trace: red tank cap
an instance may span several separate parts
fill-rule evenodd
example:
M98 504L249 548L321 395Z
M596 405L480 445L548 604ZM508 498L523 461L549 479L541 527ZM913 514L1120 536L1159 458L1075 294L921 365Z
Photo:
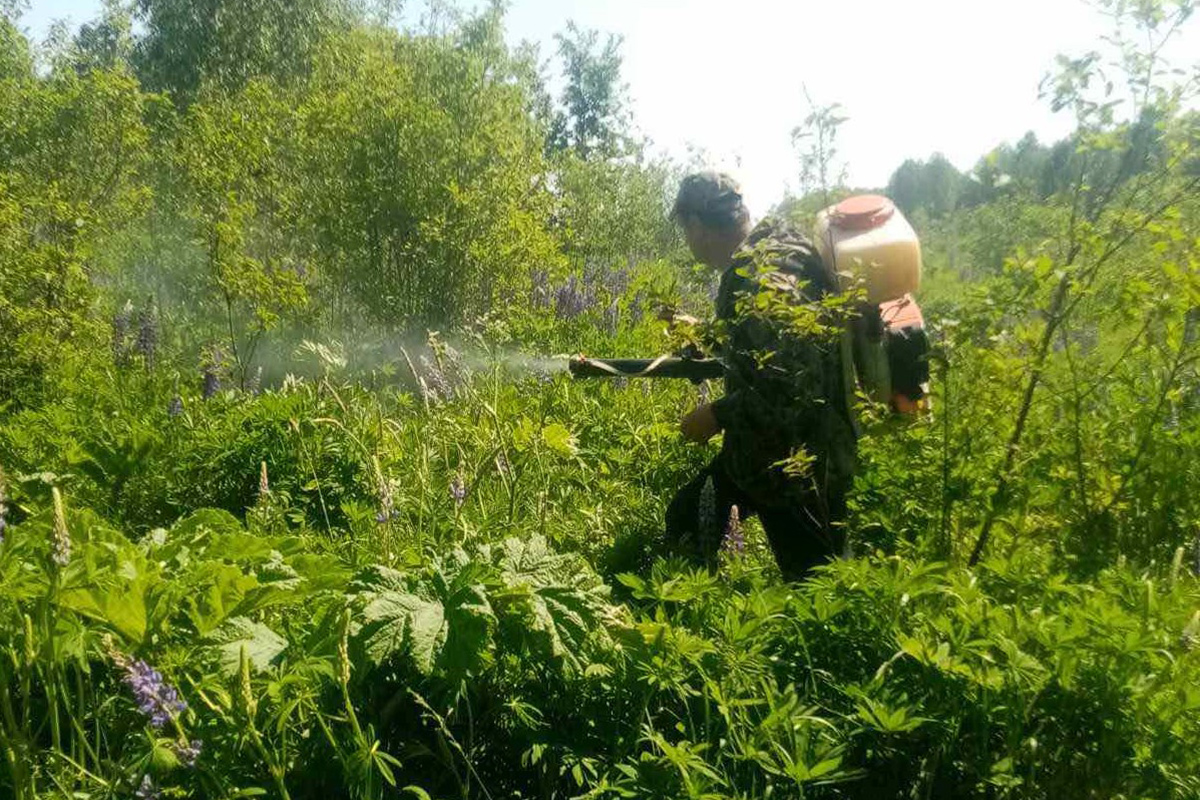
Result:
M858 195L843 200L834 207L831 222L839 228L853 230L867 230L882 226L895 214L895 205L889 198L879 195Z

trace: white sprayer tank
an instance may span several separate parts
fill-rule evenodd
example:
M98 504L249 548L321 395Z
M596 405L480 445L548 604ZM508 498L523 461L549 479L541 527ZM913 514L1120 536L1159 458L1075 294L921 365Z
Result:
M825 264L836 273L847 273L865 281L868 303L879 304L898 299L919 288L921 269L921 256L919 240L913 228L890 199L878 195L862 195L849 198L820 212L817 218L816 239Z

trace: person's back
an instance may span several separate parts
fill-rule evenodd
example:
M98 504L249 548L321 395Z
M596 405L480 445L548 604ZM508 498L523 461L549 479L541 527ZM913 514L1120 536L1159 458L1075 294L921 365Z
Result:
M735 504L743 516L758 513L784 577L796 578L844 550L845 500L854 476L856 432L851 413L849 355L842 316L829 300L837 288L813 246L802 234L774 219L762 222L752 231L722 223L721 212L738 221L747 219L736 184L726 176L704 173L685 179L675 211L695 256L711 266L723 269L716 311L723 359L727 365L726 395L709 406L702 406L684 419L683 431L690 440L705 441L719 430L726 432L721 453L704 472L680 491L667 512L668 535L679 541L694 541L700 556L711 561L720 542L719 531L701 530L711 520L724 521Z
M713 405L725 435L721 456L731 477L761 506L808 500L813 489L827 491L834 484L842 495L853 477L857 438L850 405L851 379L845 361L845 327L839 314L820 305L838 290L809 240L796 230L776 219L760 222L723 275L717 301L717 317L728 325L728 335L722 356L728 368L725 395ZM776 314L760 309L739 312L738 304L749 305L765 290L780 304ZM787 469L781 463L802 453L812 460L810 480L800 480L795 468Z

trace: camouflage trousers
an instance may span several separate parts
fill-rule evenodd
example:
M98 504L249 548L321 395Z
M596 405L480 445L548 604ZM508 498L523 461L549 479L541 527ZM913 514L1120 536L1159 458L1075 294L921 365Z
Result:
M666 513L666 531L669 544L682 555L711 566L715 564L725 535L732 507L736 505L741 519L758 516L784 580L802 580L816 567L842 555L845 549L846 492L836 487L824 492L809 491L783 505L759 502L737 486L727 473L719 456L691 481L677 492Z

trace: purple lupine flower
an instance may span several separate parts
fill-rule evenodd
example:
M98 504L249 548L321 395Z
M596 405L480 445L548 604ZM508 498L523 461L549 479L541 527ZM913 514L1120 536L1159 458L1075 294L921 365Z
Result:
M138 314L138 331L133 350L143 357L147 369L153 369L159 336L157 315L152 304Z
M616 298L622 296L629 289L629 274L627 269L623 268L608 272L605 277L604 286L611 297Z
M633 297L628 306L627 313L628 320L630 325L635 327L641 323L644 315L644 310L642 297L642 293L640 292Z
M111 345L113 361L119 366L124 364L128 357L128 342L132 313L132 303L128 301L112 318L112 334Z
M447 366L446 372L454 384L459 385L463 384L469 376L468 368L461 354L454 347L447 345L443 345L442 356Z
M379 508L375 516L377 524L384 524L397 518L398 513L395 508L390 482L384 477L376 461L375 466L377 475Z
M150 776L144 775L139 787L135 792L135 797L138 800L160 800L161 794L154 784Z
M575 304L574 294L575 290L574 283L573 275L566 283L557 290L555 297L555 316L560 319L568 319L572 314Z
M425 387L428 393L428 399L435 400L448 400L453 398L454 392L453 386L441 368L426 356L422 355L419 360L426 373Z
M116 661L125 669L124 681L131 690L139 709L148 719L151 726L157 730L162 728L170 722L172 718L186 709L188 704L178 695L177 690L165 681L160 673L142 660L131 660L123 656Z
M248 394L255 395L260 394L263 372L262 366L258 366L253 374L247 380L245 389Z
M544 308L549 305L550 299L549 283L550 279L549 272L544 269L540 268L533 270L530 274L532 291L531 301L531 305L536 308Z
M201 753L203 743L199 740L191 740L190 743L177 743L171 746L175 755L181 764L188 768L194 768Z
M585 285L590 286L594 285L603 281L606 276L607 271L601 262L594 260L589 260L585 262L583 273L583 281Z
M206 402L221 391L221 374L223 370L225 358L224 354L220 347L214 346L208 352L203 360L202 377L202 397Z
M174 418L183 414L184 410L183 400L179 394L175 394L168 403L167 412L170 418Z
M730 510L730 514L721 545L721 550L725 555L736 558L745 555L745 542L744 533L740 519L738 507L734 504Z
M713 478L710 474L706 479L699 497L698 513L699 537L702 541L710 542L715 541L718 529L716 505L716 496Z
M571 276L568 280L557 292L555 310L556 317L565 320L574 319L587 310L594 301L594 292L582 290L579 281L575 276Z
M456 474L450 484L449 489L450 497L454 500L456 507L461 507L465 500L467 492L466 486L461 474Z
M613 336L617 335L619 324L619 307L618 300L613 299L605 310L604 317L604 329L608 335Z
M204 368L202 375L202 398L207 401L216 395L220 390L221 386L221 382L215 366L209 365Z

